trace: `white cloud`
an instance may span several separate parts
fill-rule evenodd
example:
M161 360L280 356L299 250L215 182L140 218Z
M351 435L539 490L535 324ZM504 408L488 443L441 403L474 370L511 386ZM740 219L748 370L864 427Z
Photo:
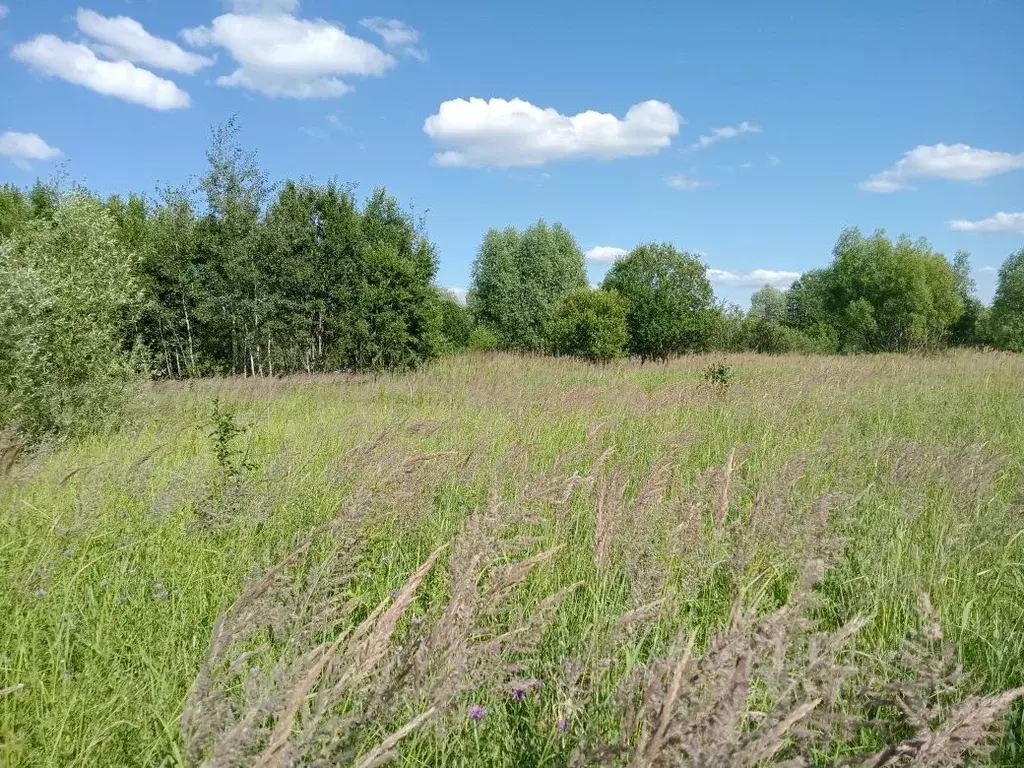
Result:
M748 133L761 133L762 129L759 125L744 121L738 126L727 126L719 128L713 128L710 135L704 135L700 136L697 142L689 146L690 151L706 148L724 139L733 138L741 134Z
M986 233L995 232L1015 232L1024 233L1024 212L1007 213L1003 212L998 212L989 218L978 220L954 220L947 222L950 228L957 231Z
M9 9L5 4L0 4L0 20L6 18L9 14Z
M426 51L416 46L420 38L420 32L402 21L380 17L373 17L360 20L360 25L375 32L380 35L384 42L385 46L421 61L425 61L428 57Z
M226 0L225 5L228 9L237 13L251 15L284 14L294 14L298 9L300 0Z
M689 191L700 187L705 186L704 182L692 176L680 173L670 176L665 182L672 188Z
M991 266L986 265L979 268L978 272L985 273L996 273L999 271L997 267Z
M136 21L128 17L105 17L91 10L79 8L77 12L76 21L81 32L98 42L92 45L93 49L110 59L129 61L190 74L213 63L212 59L185 51L173 42L153 36Z
M590 158L603 160L631 156L651 155L670 145L673 136L678 133L681 119L667 103L651 100L631 106L622 120L611 114L587 111L571 116L563 115L553 108L541 108L521 99L475 98L447 100L441 104L438 113L427 118L423 129L437 145L454 147L434 155L434 161L441 166L533 166L556 160Z
M225 48L240 66L236 71L217 80L218 85L242 87L269 95L302 99L339 97L352 89L338 76L355 75L380 75L396 64L395 58L368 42L347 34L341 27L324 20L301 20L289 15L251 15L225 14L214 19L211 26L185 30L182 34L188 44L199 46L219 46Z
M622 248L610 246L595 246L586 252L584 255L587 260L599 262L611 262L628 255L629 251Z
M458 301L463 304L466 304L468 289L457 287L448 287L443 289L451 294Z
M64 41L52 35L42 35L14 47L11 58L29 65L46 76L54 76L104 94L159 110L168 110L188 107L190 103L189 95L171 81L163 79L126 61L101 61L88 46Z
M781 159L777 156L773 154L767 154L767 160L770 166L777 166L781 165Z
M30 161L41 161L50 160L62 155L61 150L50 146L38 135L34 133L6 132L0 135L0 156L7 157L20 168L28 170L30 166Z
M930 146L919 145L907 153L889 169L876 174L858 185L861 190L877 193L888 193L903 189L914 177L967 181L975 181L1012 170L1024 168L1024 153L1015 154L977 149L964 144L945 145L941 143Z
M749 272L738 273L717 269L707 268L707 278L713 282L740 286L761 286L767 283L779 287L787 287L801 276L800 272L761 269L757 269Z

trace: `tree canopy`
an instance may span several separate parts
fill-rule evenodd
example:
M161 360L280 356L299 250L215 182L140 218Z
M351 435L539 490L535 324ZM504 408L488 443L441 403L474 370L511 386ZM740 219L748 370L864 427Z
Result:
M566 228L559 223L549 226L542 220L520 232L511 226L503 230L491 229L485 235L472 269L472 280L468 296L468 306L475 322L493 332L504 349L524 351L541 351L547 348L550 322L556 305L564 293L587 285L582 251Z
M602 288L619 293L627 303L628 352L645 360L663 360L671 356L707 349L712 342L720 315L715 303L711 285L706 275L706 267L697 257L678 251L671 243L655 244L638 245L625 257L615 262L604 279Z

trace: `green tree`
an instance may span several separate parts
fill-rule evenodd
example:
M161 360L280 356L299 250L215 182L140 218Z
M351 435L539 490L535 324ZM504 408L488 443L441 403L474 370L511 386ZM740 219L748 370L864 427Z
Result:
M979 346L985 342L985 308L976 295L976 283L971 275L970 256L966 251L959 251L955 254L952 267L956 284L956 289L963 305L963 311L960 317L950 328L950 343L955 346Z
M77 192L56 200L49 219L37 218L16 230L11 238L0 245L0 424L12 426L33 440L46 435L72 435L85 432L118 411L125 401L125 390L136 377L136 363L123 347L126 326L138 301L134 256L118 242L117 226L101 202L90 196Z
M750 316L761 318L779 324L785 320L787 312L787 298L784 292L769 284L765 285L753 294L751 298Z
M626 322L628 307L625 301L614 291L596 290L584 287L572 290L564 294L556 307L550 328L551 347L555 353L582 357L594 362L607 362L623 355L627 339L627 327Z
M834 250L834 259L825 282L826 312L836 326L843 349L871 351L905 351L913 348L937 345L947 340L950 328L963 313L963 302L957 291L957 281L952 267L942 254L933 252L925 239L914 242L903 236L894 244L880 231L868 238L854 228L843 231Z
M1024 352L1024 247L1007 258L999 272L996 292L992 307L990 322L994 342L1002 348L1017 352Z
M486 233L473 266L472 282L468 298L469 308L476 324L488 328L497 335L501 348L531 351L544 350L548 335L548 325L557 302L566 291L587 286L587 282L582 252L569 232L559 222L550 227L542 220L521 232L511 227L502 230L492 229Z
M706 267L697 257L676 250L672 244L640 244L625 258L614 263L606 276L602 287L619 293L627 302L628 351L644 360L663 360L673 355L705 350L712 344L720 322L720 313L714 302L712 287L706 276Z
M450 354L468 348L473 327L467 307L463 304L450 292L443 289L437 289L437 296L443 352Z

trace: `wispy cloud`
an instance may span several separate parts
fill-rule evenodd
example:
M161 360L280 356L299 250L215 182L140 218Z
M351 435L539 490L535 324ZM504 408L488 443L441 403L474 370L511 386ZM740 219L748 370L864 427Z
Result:
M872 176L858 185L861 190L876 193L891 193L905 188L915 178L927 178L963 181L976 181L1013 170L1024 168L1024 153L1015 154L974 148L965 144L946 145L941 143L929 146L920 145L908 152L890 168Z
M749 287L771 284L777 287L787 287L801 276L801 272L765 269L757 269L747 272L734 272L712 268L708 268L707 273L708 279L717 283Z
M700 136L698 141L688 147L690 151L705 149L722 140L736 137L742 134L751 133L762 133L762 128L757 124L744 121L737 126L728 126L712 129L710 134Z
M680 173L669 176L666 182L671 188L690 191L705 186L704 182L691 175Z
M1001 232L1017 232L1024 233L1024 212L1016 212L1010 213L998 212L992 216L979 220L952 220L948 222L950 228L957 231L986 233Z
M360 20L359 24L365 28L369 29L380 35L385 45L389 49L422 61L427 61L427 52L418 46L420 35L419 31L402 21L394 19L386 19L382 17L373 17Z
M50 146L38 135L34 133L6 132L0 135L0 156L7 157L18 167L24 170L29 170L31 161L42 161L51 160L63 154L60 149Z

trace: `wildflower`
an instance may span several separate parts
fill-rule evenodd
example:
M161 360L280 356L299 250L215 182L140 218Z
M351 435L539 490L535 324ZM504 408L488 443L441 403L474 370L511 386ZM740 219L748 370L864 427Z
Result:
M163 600L167 599L169 593L166 588L161 582L157 582L154 586L154 591L152 597L155 600Z
M518 687L514 687L512 690L512 696L514 700L521 701L525 700L526 696L526 692L524 688Z
M469 718L475 722L480 722L487 713L487 708L480 705L473 705L469 710Z
M46 590L40 587L36 590L35 595L40 598L45 597L47 593Z
M128 602L128 598L123 595L117 595L115 599L116 604L120 606Z
M558 720L556 726L559 731L564 732L568 731L568 722L565 718Z

